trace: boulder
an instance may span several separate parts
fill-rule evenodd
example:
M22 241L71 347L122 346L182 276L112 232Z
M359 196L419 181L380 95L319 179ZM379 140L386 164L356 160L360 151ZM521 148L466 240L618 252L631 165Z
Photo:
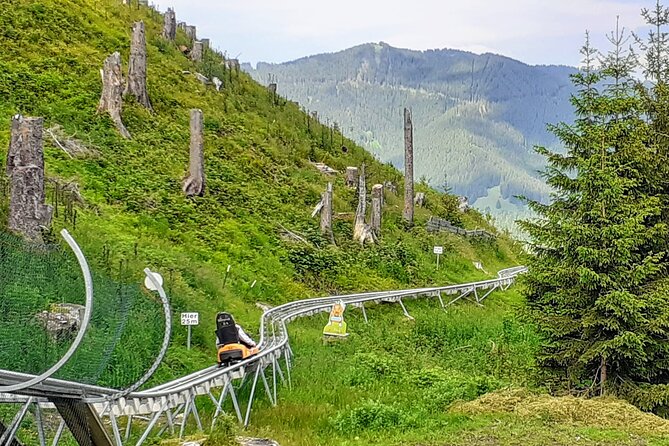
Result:
M51 337L56 340L60 340L65 339L75 334L79 329L85 313L85 307L81 305L75 304L64 303L62 304L52 304L49 310L43 311L37 315L37 319L41 321L44 326Z

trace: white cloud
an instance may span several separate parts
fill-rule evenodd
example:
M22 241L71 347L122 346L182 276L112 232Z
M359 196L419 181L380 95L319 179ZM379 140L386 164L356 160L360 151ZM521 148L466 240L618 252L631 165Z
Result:
M577 63L578 50L585 29L590 29L596 41L603 41L603 34L614 26L617 14L621 17L621 24L633 29L641 27L640 7L649 5L649 1L629 0L560 0L552 2L541 0L414 0L408 3L400 0L339 0L335 2L312 0L161 0L160 7L175 6L177 17L199 26L200 35L207 35L221 48L227 49L231 54L243 53L242 59L255 61L259 60L282 61L318 52L331 51L370 41L385 41L396 46L418 49L449 47L468 50L496 52L534 63Z

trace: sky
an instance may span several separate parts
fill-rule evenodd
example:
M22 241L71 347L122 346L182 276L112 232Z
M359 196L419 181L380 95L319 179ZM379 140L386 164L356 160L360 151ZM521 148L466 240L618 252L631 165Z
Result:
M393 46L420 50L450 48L482 53L489 52L500 54L531 64L561 64L575 66L579 64L579 49L582 45L585 30L589 31L596 47L606 51L606 34L615 27L616 17L620 15L620 25L629 30L642 30L641 8L654 6L654 0L351 0L323 1L319 0L151 0L162 12L168 7L175 8L177 20L198 26L198 37L209 37L213 46L245 62L283 62L314 54L339 51L362 43L385 42Z

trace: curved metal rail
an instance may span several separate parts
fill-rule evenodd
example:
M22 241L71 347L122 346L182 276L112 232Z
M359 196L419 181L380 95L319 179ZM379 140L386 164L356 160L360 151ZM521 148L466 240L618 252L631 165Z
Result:
M199 430L203 430L202 422L195 401L198 396L208 397L217 407L210 424L212 428L229 399L234 412L241 423L248 426L253 402L259 381L273 406L277 404L277 379L291 387L290 368L292 357L287 327L288 323L297 318L329 311L334 303L341 301L361 309L366 320L365 303L396 302L400 304L405 314L410 317L402 300L424 296L437 298L442 308L461 299L467 299L479 304L496 289L506 289L513 283L517 275L525 271L525 267L515 267L500 271L497 278L477 282L439 287L363 293L298 300L269 309L261 316L259 354L226 368L212 366L146 390L130 392L121 397L118 390L53 379L48 379L35 386L17 392L13 395L0 395L0 401L26 401L27 397L47 398L51 396L74 398L92 405L101 416L109 417L117 446L127 443L131 436L133 418L149 416L148 423L134 423L141 426L143 432L136 444L140 446L148 437L163 415L166 422L158 434L168 431L175 436L178 427L180 437L184 434L189 418L193 417ZM17 384L31 378L30 375L0 370L0 384ZM252 382L245 412L236 393L246 382ZM127 416L125 435L122 439L117 417ZM448 303L444 303L443 296L452 296ZM267 370L271 365L271 374L267 377ZM242 383L235 387L234 383L239 379ZM281 367L282 359L286 367Z

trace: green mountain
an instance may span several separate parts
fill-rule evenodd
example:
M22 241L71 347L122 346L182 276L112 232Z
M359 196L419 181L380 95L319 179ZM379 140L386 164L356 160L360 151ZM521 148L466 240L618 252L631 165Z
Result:
M425 176L433 186L449 185L454 193L465 196L480 209L490 212L507 225L525 209L515 195L546 199L549 191L537 173L544 161L533 152L533 145L553 146L557 141L546 130L546 124L572 120L569 98L573 91L568 78L575 69L562 66L531 66L509 58L493 54L480 55L454 50L415 51L395 48L382 43L362 45L336 53L317 55L281 64L259 63L255 69L246 64L245 68L259 82L276 82L280 93L327 119L384 161L403 168L402 108L408 106L413 109L415 130L415 166L417 177ZM497 194L504 205L496 206Z

